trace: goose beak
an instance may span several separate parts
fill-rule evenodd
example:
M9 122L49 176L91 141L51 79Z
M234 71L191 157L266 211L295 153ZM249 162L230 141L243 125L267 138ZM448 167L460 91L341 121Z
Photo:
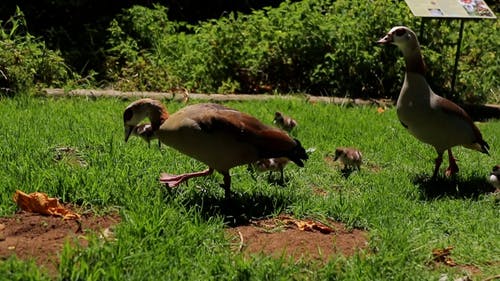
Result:
M127 142L129 138L135 127L130 125L125 125L125 142Z
M389 34L386 35L382 38L377 41L376 42L376 43L386 45L384 44L389 44L393 42L393 36Z

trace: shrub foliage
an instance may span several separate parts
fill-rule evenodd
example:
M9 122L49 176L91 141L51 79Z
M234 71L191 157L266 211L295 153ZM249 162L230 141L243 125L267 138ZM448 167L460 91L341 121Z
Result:
M423 30L421 20L414 17L403 1L335 0L304 0L299 2L287 0L277 7L256 10L249 14L230 13L220 18L192 24L169 20L165 6L155 5L151 8L136 6L124 10L109 23L104 64L105 73L99 75L109 86L122 90L166 91L182 87L192 92L223 93L286 93L303 92L315 95L342 96L357 98L397 98L402 80L404 64L400 52L394 47L378 46L374 43L394 25L407 25L419 34L428 71L428 79L436 92L454 99L469 102L500 102L499 72L500 57L495 54L500 46L500 22L493 20L466 21L458 74L455 86L458 96L450 92L460 21L426 20ZM22 14L19 10L9 21L1 25L0 87L9 91L23 90L37 84L56 86L68 84L68 77L72 75L71 85L81 84L64 64L58 52L47 49L43 41L35 38L27 32ZM93 72L88 83L96 83L92 79L97 75Z
M66 66L63 59L58 52L48 49L43 41L36 38L27 32L27 25L23 14L18 8L16 14L4 23L0 21L0 95L10 96L28 91L37 85L40 86L62 86L68 81L71 72Z
M199 92L304 92L312 94L371 98L396 97L399 92L404 67L399 50L377 46L373 43L394 25L408 25L418 33L422 22L412 16L404 1L330 0L306 0L299 2L284 2L279 7L257 10L250 14L233 13L220 19L207 21L194 26L167 20L166 8L158 6L152 9L136 6L125 11L111 23L108 54L108 77L121 89L165 90L180 86ZM475 22L467 22L456 89L463 94L459 97L469 101L484 101L488 94L498 94L499 88L497 78L499 73L500 58L494 54L500 45L499 22L484 20ZM430 81L436 91L449 96L459 25L458 21L427 20L421 40Z

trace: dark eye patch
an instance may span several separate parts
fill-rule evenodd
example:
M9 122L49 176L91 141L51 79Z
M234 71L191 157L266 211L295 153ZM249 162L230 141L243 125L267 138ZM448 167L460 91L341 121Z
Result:
M406 32L406 30L402 28L398 29L395 31L396 36L401 37L399 36L403 36Z

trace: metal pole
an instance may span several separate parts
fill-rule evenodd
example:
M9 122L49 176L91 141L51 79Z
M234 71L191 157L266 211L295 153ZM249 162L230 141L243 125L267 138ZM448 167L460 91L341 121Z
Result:
M460 54L460 50L463 34L464 25L464 21L462 18L460 21L460 26L459 37L458 39L456 52L454 66L452 75L451 88L451 94L454 95L455 93L455 85L458 67L458 65Z
M424 22L425 18L423 17L421 19L420 32L419 39L420 37L420 42L421 44L423 40L424 28Z

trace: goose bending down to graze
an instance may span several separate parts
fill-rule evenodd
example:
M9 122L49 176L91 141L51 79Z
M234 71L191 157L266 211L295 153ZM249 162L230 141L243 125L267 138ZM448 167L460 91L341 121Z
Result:
M148 117L155 135L162 143L208 165L208 169L202 171L177 175L162 174L159 181L166 184L170 187L174 187L191 178L209 175L215 170L222 174L224 179L223 186L227 200L230 195L231 178L229 170L234 167L252 163L262 159L281 157L286 157L299 166L304 167L303 160L307 160L308 156L299 141L292 138L284 131L265 125L253 116L218 104L205 103L187 106L170 116L163 104L159 101L151 99L141 99L130 104L124 111L125 142L139 123Z
M434 147L438 155L436 159L432 179L437 178L444 151L448 151L449 165L446 171L447 176L457 173L459 169L452 154L451 148L459 145L488 154L489 145L483 140L481 133L467 113L460 107L454 103L434 93L427 82L425 76L425 66L416 34L408 28L403 26L398 26L391 29L384 37L376 42L383 44L394 44L402 51L406 65L406 71L403 85L397 103L397 116L404 127L414 136L421 141Z

